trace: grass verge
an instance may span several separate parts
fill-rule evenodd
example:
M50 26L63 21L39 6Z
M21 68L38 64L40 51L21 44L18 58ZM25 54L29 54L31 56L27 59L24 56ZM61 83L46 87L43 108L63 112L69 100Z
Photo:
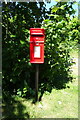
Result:
M75 58L74 61L75 59L76 64L72 66L73 73L72 73L74 77L73 82L68 82L70 83L66 84L67 87L68 88L59 90L53 89L51 93L47 92L44 93L42 99L42 101L35 104L32 103L32 100L22 98L13 96L13 98L10 102L10 104L8 99L8 102L5 104L3 104L3 118L78 118L78 52L71 51L71 56Z

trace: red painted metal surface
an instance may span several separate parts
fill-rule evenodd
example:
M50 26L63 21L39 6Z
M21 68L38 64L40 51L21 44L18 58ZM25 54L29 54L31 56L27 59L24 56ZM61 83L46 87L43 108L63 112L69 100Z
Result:
M44 29L38 28L30 28L30 63L44 63L44 45L45 33Z

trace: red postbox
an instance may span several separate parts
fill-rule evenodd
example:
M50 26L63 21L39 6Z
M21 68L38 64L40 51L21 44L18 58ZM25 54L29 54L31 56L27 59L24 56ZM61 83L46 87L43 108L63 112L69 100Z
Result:
M44 29L38 28L30 28L30 63L44 63L44 45L45 33Z

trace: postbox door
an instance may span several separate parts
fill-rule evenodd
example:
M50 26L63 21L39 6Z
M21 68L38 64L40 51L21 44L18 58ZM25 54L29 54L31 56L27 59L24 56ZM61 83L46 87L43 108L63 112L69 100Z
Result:
M31 44L30 47L30 62L33 63L44 63L44 44L43 43L39 43L37 46L35 43L29 43Z

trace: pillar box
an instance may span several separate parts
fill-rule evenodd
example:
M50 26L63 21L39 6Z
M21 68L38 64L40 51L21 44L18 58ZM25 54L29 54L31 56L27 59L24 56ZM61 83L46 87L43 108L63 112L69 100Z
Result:
M30 28L30 63L44 63L44 45L45 33L44 29L38 28Z

